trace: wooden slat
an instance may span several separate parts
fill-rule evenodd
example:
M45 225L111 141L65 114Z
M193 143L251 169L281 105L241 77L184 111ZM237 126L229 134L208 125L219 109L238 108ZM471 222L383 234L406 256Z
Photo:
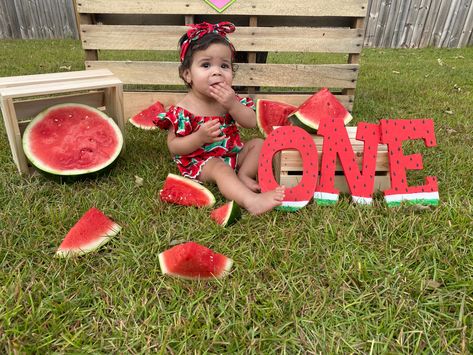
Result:
M177 104L187 94L184 92L124 92L124 114L125 118L131 117L157 101L161 102L166 107ZM254 99L264 99L282 102L298 106L304 102L310 95L306 94L285 94L260 94L250 95ZM350 111L353 109L353 97L342 95L336 95L337 99Z
M285 173L292 172L292 173L299 172L302 174L303 167L299 152L286 150L281 152L280 171ZM378 151L375 171L389 171L388 153L385 149L384 151ZM358 145L353 145L353 149L355 153L355 159L357 163L359 168L361 169L363 160L363 150L362 146ZM322 155L322 147L317 147L318 151L318 155L319 169ZM342 167L340 163L339 159L337 159L336 167L336 171L343 171Z
M19 127L17 123L17 119L13 102L12 98L1 97L1 104L2 112L10 146L12 154L13 159L17 167L20 174L28 173L28 169L27 160L23 151L21 137L21 133Z
M104 96L103 92L98 91L96 92L91 92L83 94L64 95L59 97L43 98L24 101L16 101L15 105L17 120L22 121L32 118L49 107L60 104L69 103L78 103L94 107L100 107L104 106Z
M104 69L84 71L86 70L79 71L32 75L18 76L0 78L0 89L5 88L17 86L42 84L58 82L68 80L66 81L82 80L90 78L102 78L114 76L112 72L105 68Z
M234 15L273 16L289 16L360 17L365 17L368 0L311 0L310 2L299 0L273 0L269 2L266 0L238 0L227 9L221 16ZM128 14L170 14L193 15L215 15L216 11L203 1L177 0L142 0L138 1L120 0L114 0L112 4L109 0L82 0L78 2L78 13Z
M361 53L363 38L363 27L353 29L347 28L319 28L297 27L239 27L237 31L228 37L239 51L298 52L354 53ZM135 26L113 25L82 25L81 30L83 49L134 50L177 50L178 39L187 29L183 26Z
M390 180L389 175L385 175L381 176L375 176L374 191L382 191L387 190L390 186ZM301 180L302 176L294 175L281 175L279 183L282 185L289 187L296 186ZM335 188L339 190L342 193L351 193L346 182L345 176L335 176L334 183Z
M34 85L30 85L6 88L1 90L1 96L6 98L11 97L18 98L38 95L70 92L84 90L90 90L120 85L121 83L116 77L105 77L103 78L85 80L79 80L70 82L68 81Z
M318 87L341 88L355 88L359 64L333 64L311 65L283 64L248 64L240 63L233 84L237 86L295 87ZM178 63L172 62L135 61L131 62L109 61L88 61L85 66L90 69L108 68L126 84L183 85L182 81L178 75Z

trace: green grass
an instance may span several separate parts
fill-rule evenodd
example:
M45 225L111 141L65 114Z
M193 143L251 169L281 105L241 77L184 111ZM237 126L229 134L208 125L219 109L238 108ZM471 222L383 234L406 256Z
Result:
M345 196L335 207L320 207L313 203L296 213L271 212L259 217L244 216L240 222L226 229L219 228L209 220L209 210L176 207L162 203L155 197L168 172L177 172L168 154L163 133L141 131L126 125L127 151L111 172L101 178L60 185L41 176L19 177L12 161L4 127L0 127L0 353L73 353L134 353L151 352L174 353L335 353L467 353L473 351L473 196L473 134L473 48L450 50L367 50L363 52L354 113L355 121L375 122L382 118L434 118L438 147L427 149L417 143L407 148L424 153L425 169L410 176L418 182L427 174L438 176L441 200L439 207L424 209L408 206L388 209L379 195L373 207L353 206ZM83 55L78 41L0 41L0 76L18 75L83 69ZM158 254L177 240L193 240L231 257L235 263L231 274L223 280L208 282L190 282L163 277L159 271ZM92 204L101 209L123 226L123 232L96 253L69 260L54 259L53 253L69 229ZM135 174L145 179L143 187L135 184ZM220 204L224 200L212 186ZM246 137L256 133L245 130Z

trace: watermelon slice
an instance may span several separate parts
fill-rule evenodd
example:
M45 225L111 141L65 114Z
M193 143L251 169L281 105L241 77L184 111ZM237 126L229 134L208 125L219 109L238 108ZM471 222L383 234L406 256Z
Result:
M224 227L230 225L234 223L241 218L241 210L238 204L233 201L231 201L216 209L211 212L211 218L218 224Z
M215 197L209 190L202 185L188 178L183 177L170 173L169 173L162 188L159 193L160 199L165 202L187 206L194 206L198 207L213 206L215 203Z
M257 126L261 132L265 137L272 132L274 126L283 126L292 125L288 118L289 116L297 110L297 107L289 104L268 100L262 99L258 99L256 105L256 112Z
M113 236L117 235L122 228L106 216L101 211L94 207L92 207L84 214L76 224L72 227L63 240L56 253L57 256L62 257L66 257L88 253L97 249L108 241Z
M194 242L189 242L178 245L159 254L159 261L162 273L186 279L206 279L221 278L228 274L232 266L233 260L221 254L216 253L210 249L198 244Z
M157 119L157 115L160 113L165 112L164 106L158 101L148 107L131 118L129 120L130 123L139 128L147 130L155 130L158 126L152 121ZM162 121L162 126L159 127L163 129L168 129L171 123L167 120L164 121Z
M107 167L118 157L123 145L123 137L119 128L113 120L102 112L89 106L74 103L52 106L35 117L27 126L22 139L25 154L32 164L41 171L60 176L70 176L87 174L99 171Z
M352 116L346 109L327 88L324 88L310 97L302 104L298 108L296 112L288 118L293 124L302 128L310 133L315 133L319 127L322 117L326 117L343 120L345 125L352 120Z

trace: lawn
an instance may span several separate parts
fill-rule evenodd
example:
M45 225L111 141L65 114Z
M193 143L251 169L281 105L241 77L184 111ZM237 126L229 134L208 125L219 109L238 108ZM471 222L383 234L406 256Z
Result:
M113 352L212 353L464 353L473 352L473 70L473 48L460 49L388 50L364 50L354 109L354 123L362 121L375 122L383 118L434 118L438 146L427 149L419 143L406 148L423 153L424 170L408 175L412 182L420 182L429 174L439 178L440 206L433 208L401 207L388 209L379 195L371 207L354 206L346 195L335 207L321 207L313 203L295 213L271 212L259 217L246 215L235 225L224 230L209 220L209 210L178 207L161 203L156 196L168 172L177 171L167 152L164 133L141 131L128 124L126 128L127 151L110 173L97 179L60 184L40 176L20 177L12 160L4 127L0 127L0 352L5 353L109 353ZM83 69L83 54L78 41L0 41L0 76L18 75ZM194 240L234 259L232 273L222 280L189 282L161 276L157 255L179 240ZM71 226L93 204L123 226L122 232L96 253L67 260L54 258L54 251ZM135 175L145 179L142 186L135 183ZM215 188L211 186L220 204L224 201ZM258 133L245 130L245 137Z

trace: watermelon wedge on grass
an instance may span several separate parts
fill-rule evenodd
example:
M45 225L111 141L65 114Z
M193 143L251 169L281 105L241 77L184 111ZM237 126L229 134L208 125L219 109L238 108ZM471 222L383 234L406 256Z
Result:
M112 164L120 153L123 146L123 135L114 120L95 108L80 104L69 103L53 106L39 114L28 124L22 137L23 148L26 156L33 165L41 171L57 176L74 176L85 175L101 171Z
M211 212L211 218L218 224L224 227L234 224L237 220L241 218L241 209L235 201L231 201L216 209Z
M121 229L120 226L105 215L98 209L94 207L89 209L69 231L56 252L56 256L61 257L67 257L85 254L94 251L104 244L109 241L110 238L118 234Z
M129 119L129 122L136 127L146 130L153 130L159 127L152 121L157 120L157 115L160 113L165 112L164 106L158 101L157 101L151 105L135 115ZM164 120L160 128L164 129L168 129L171 123L167 120Z
M161 200L165 202L179 205L201 207L212 207L215 203L215 197L209 190L202 185L188 178L169 173L159 194Z
M256 113L257 125L260 131L265 137L270 134L273 130L273 126L285 126L293 124L287 119L291 114L297 110L296 106L280 102L262 99L258 99L256 103Z
M292 124L300 127L310 133L314 133L318 130L321 119L324 117L343 120L345 125L352 120L352 116L346 109L330 91L328 88L324 88L310 97L303 103L296 110L289 118Z
M194 242L188 242L173 247L159 254L159 262L161 270L163 274L186 279L206 279L221 278L228 274L233 264L233 260L225 256Z

